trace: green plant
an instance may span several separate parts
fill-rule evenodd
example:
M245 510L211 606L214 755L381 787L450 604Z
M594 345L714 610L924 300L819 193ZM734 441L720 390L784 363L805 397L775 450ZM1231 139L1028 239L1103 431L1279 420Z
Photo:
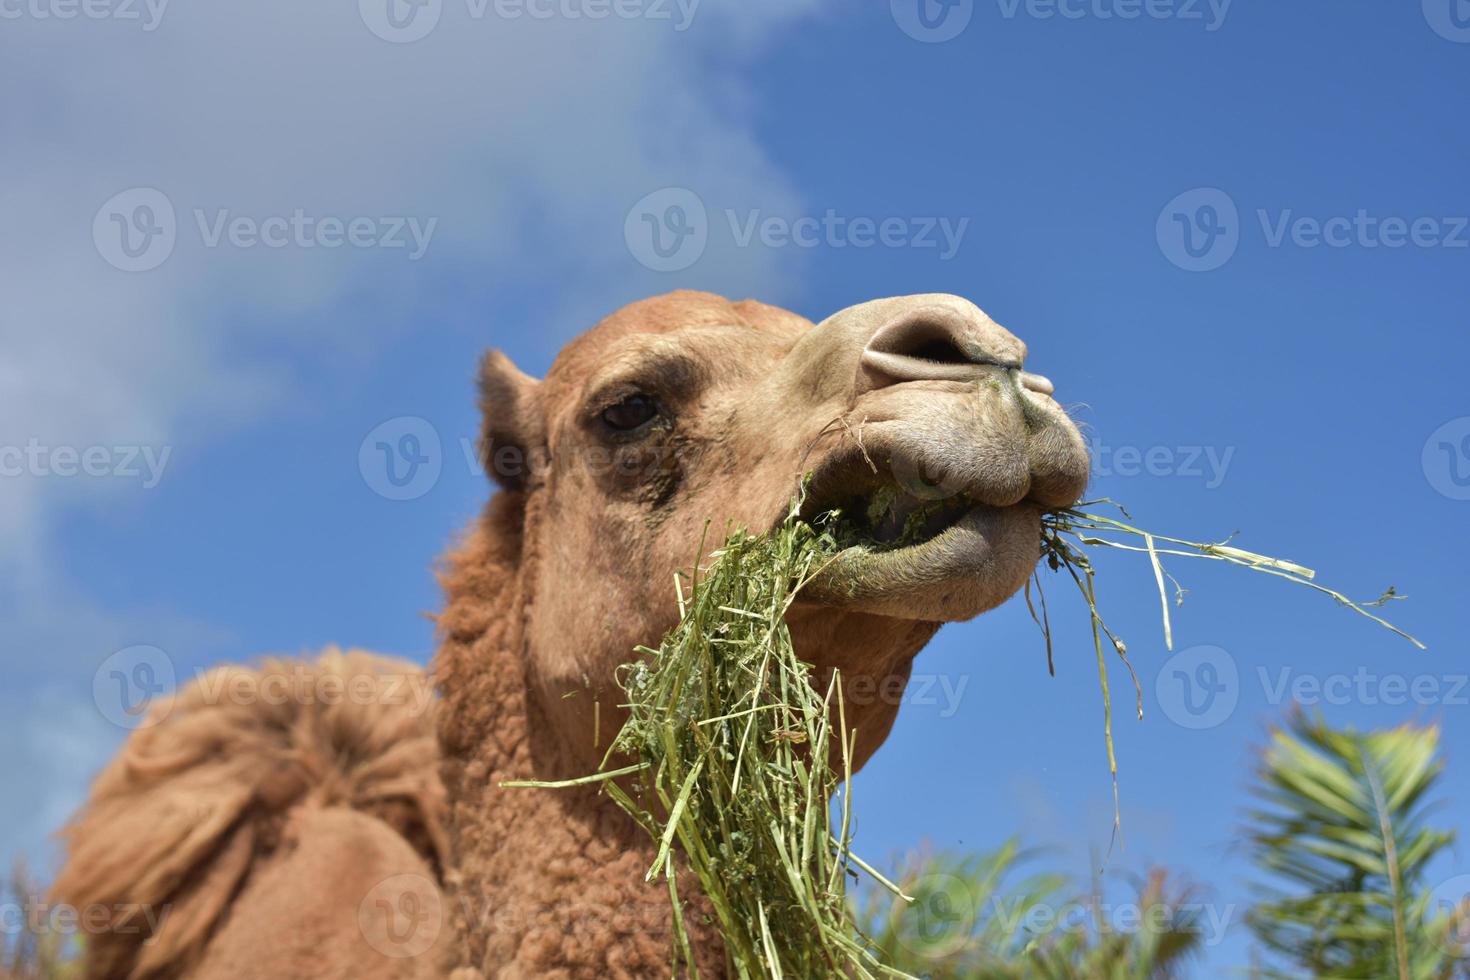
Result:
M904 862L897 879L912 903L869 889L858 906L856 920L887 964L907 973L939 980L1164 980L1177 977L1204 944L1187 890L1171 890L1163 870L1150 873L1124 905L1126 918L1104 898L1101 882L1095 879L1088 889L1056 873L1020 873L1033 858L1013 840L991 853L963 855L949 852L913 855Z
M1330 728L1320 717L1297 713L1270 736L1252 790L1260 805L1251 812L1248 840L1254 862L1271 876L1248 920L1261 945L1291 965L1291 973L1267 972L1264 977L1298 977L1305 971L1314 977L1425 980L1470 976L1470 951L1463 943L1466 908L1447 911L1433 908L1427 878L1430 862L1452 842L1454 834L1428 824L1428 798L1443 767L1437 757L1438 728L1409 725L1365 733Z

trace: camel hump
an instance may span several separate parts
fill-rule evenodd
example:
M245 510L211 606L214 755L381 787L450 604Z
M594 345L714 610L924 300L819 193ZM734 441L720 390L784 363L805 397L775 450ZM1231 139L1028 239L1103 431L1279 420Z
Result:
M255 666L223 666L202 675L155 705L92 786L90 797L63 833L67 859L53 889L55 901L80 909L106 910L108 923L88 936L87 974L96 977L152 978L192 974L216 933L241 931L231 912L240 904L316 906L364 867L418 878L426 891L437 891L447 855L445 794L439 778L432 684L420 665L362 651L327 648L314 660L268 659ZM356 839L375 842L375 855L360 854L361 866L334 876L321 865L347 853L340 846L318 857L301 851L324 847L325 836L302 828L331 826L334 812L356 829ZM311 873L284 883L282 868L311 868Z

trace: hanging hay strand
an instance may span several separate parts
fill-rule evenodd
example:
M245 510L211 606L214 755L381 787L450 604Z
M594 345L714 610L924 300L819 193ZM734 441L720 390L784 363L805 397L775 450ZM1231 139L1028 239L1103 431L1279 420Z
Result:
M1316 571L1299 564L1233 547L1227 541L1214 543L1194 542L1144 531L1124 521L1083 510L1105 504L1116 508L1129 522L1133 519L1121 505L1105 498L1046 513L1042 522L1042 560L1054 571L1065 570L1075 582L1089 608L1104 710L1104 734L1114 801L1113 839L1109 850L1121 831L1118 773L1112 729L1112 710L1103 637L1107 639L1129 672L1135 690L1137 718L1143 719L1142 691L1128 655L1127 645L1108 627L1099 610L1096 591L1096 572L1084 548L1107 548L1147 554L1159 594L1166 650L1174 649L1169 597L1165 577L1174 583L1174 605L1181 605L1186 591L1163 568L1161 555L1219 561L1283 578L1322 593L1425 650L1424 643L1368 609L1385 605L1390 601L1405 598L1391 586L1372 602L1355 602L1343 594L1314 582ZM1043 618L1037 618L1027 585L1027 604L1045 637L1050 666L1052 653L1052 637L1043 599ZM1132 535L1139 543L1115 539L1121 535Z

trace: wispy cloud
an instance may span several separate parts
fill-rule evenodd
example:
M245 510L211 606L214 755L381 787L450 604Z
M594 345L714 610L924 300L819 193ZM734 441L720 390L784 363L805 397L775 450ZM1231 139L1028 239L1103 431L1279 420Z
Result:
M84 700L91 667L147 618L149 641L175 636L180 650L211 631L180 610L112 610L89 596L84 575L69 567L55 533L73 507L150 503L142 479L120 474L122 452L184 453L290 409L294 392L354 369L398 331L432 334L443 292L468 293L491 304L497 290L532 283L546 287L546 323L564 324L557 342L595 313L679 283L780 298L795 288L791 264L766 250L713 246L693 277L676 280L641 267L623 244L624 218L635 201L668 184L684 185L722 206L793 210L796 193L755 136L741 73L766 42L820 6L816 1L695 3L684 30L661 18L506 17L493 4L443 0L438 25L420 40L400 44L373 34L367 14L373 3L137 4L140 19L38 16L55 8L42 0L5 24L0 86L14 94L0 128L0 269L4 269L0 322L0 510L0 607L9 617L6 658L33 658L29 677L64 672L55 707L27 711L28 743L0 765L0 782L38 785L44 807L0 814L0 842L34 847L39 830L76 803L83 781L73 770L99 766L109 745L87 733L98 716ZM132 266L116 249L157 225L159 195L173 216L171 248ZM408 249L383 240L395 220ZM355 218L373 233L348 240ZM115 214L102 207L121 193Z

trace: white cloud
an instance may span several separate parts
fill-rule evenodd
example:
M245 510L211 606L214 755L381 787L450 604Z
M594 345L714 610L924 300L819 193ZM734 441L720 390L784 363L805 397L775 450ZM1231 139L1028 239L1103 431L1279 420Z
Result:
M472 19L466 0L445 0L440 24L420 42L393 45L371 34L353 2L168 3L152 31L136 21L38 18L48 0L30 0L2 25L0 88L9 94L0 139L0 447L172 446L180 452L281 412L296 384L316 384L323 365L362 362L391 331L433 331L424 314L448 287L480 297L525 281L552 284L546 321L565 339L590 317L631 298L686 284L781 300L795 289L790 260L720 242L684 277L658 276L635 263L623 244L623 216L633 201L666 184L686 185L717 207L795 210L795 194L746 120L741 68L768 41L819 6L818 0L703 1L686 32L658 20ZM125 641L131 625L146 619L149 639L176 635L179 650L209 631L171 610L121 611L99 607L58 563L54 531L71 507L122 499L129 480L46 477L28 470L0 477L0 609L8 618L5 660L40 657L27 675L90 662ZM113 743L71 678L18 722L29 740L0 767L0 783L32 786L39 806L0 815L0 843L29 849L69 811ZM377 249L205 248L193 210L262 219L272 215L438 219L425 257L410 264L403 252ZM161 190L179 219L174 251L152 271L128 273L109 265L93 239L93 220L104 200L136 186Z
M288 390L295 355L344 347L359 353L391 329L426 329L415 317L447 282L486 290L530 276L565 284L553 301L581 315L676 283L638 268L622 245L622 215L635 200L666 183L690 186L715 205L790 210L794 195L739 113L741 59L817 3L698 3L689 31L656 19L473 18L471 0L445 0L436 30L412 44L391 44L370 33L354 5L268 1L233 5L168 4L151 32L138 21L8 20L0 86L25 98L11 104L0 154L0 266L5 272L0 341L6 355L0 392L0 445L184 444L270 413ZM409 264L404 250L204 247L195 209L205 218L286 216L438 219L423 260ZM159 268L129 274L106 264L92 240L93 217L104 201L133 186L160 189L177 214L177 244ZM33 554L60 506L79 496L108 492L109 481L63 481L8 477L0 503L0 554ZM763 249L713 248L684 281L764 296L789 292L792 274Z

